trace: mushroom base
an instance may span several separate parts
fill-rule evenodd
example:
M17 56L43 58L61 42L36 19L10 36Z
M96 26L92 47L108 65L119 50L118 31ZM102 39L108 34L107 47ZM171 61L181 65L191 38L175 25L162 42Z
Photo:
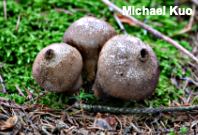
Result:
M81 75L80 75L77 81L73 87L71 87L73 88L69 90L65 93L69 96L73 96L73 94L78 93L80 88L82 87L83 81Z
M98 98L105 98L110 96L106 94L108 93L105 93L101 87L102 86L98 83L97 79L92 87L92 91L93 91L95 96Z
M104 87L108 85L103 85L105 83L100 81L101 77L100 74L97 74L95 82L92 88L92 90L97 98L101 99L112 98L122 99L126 100L137 101L142 100L147 98L151 95L152 95L156 88L159 80L159 75L160 71L158 66L155 77L153 77L158 79L156 79L150 80L155 83L151 86L147 86L149 87L153 87L150 89L151 90L144 93L144 92L141 86L139 86L139 90L137 91L136 91L138 96L134 96L132 91L134 91L134 89L138 89L137 86L131 84L131 87L127 87L128 92L127 92L123 89L126 89L123 83L122 87L116 90L116 87L112 87L112 89L106 89L106 87ZM117 85L115 84L113 83L113 85ZM147 84L146 82L145 84ZM111 84L107 84L109 85Z
M83 72L83 73L85 76L88 72L87 81L89 82L93 81L95 79L96 71L97 59L88 59L84 61Z

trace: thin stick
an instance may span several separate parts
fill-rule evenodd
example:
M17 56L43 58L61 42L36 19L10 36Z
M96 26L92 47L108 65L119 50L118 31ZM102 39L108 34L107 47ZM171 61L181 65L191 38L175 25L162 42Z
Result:
M15 32L17 32L19 26L21 15L20 16L21 12L22 11L20 11L17 22L16 29L15 27Z
M133 127L131 126L133 125L128 125L130 126L126 127L122 135L127 135Z
M53 8L57 11L64 12L69 14L72 15L74 14L71 12L71 11L60 8Z
M63 111L65 111L65 112L75 107L75 104L80 102L80 100L77 101L72 105Z
M38 95L36 95L32 92L28 90L25 86L22 85L22 86L26 91L27 94L33 96L31 95L36 96Z
M126 36L127 34L126 29L124 27L122 23L115 13L113 9L110 7L109 8L110 12L112 13L114 17L120 28L120 31L124 33Z
M52 135L45 129L48 127L44 126L41 126L41 129L40 129L43 134L48 135Z
M10 100L3 97L0 97L0 102L7 102L8 104L9 101Z
M59 121L55 120L50 117L46 117L46 119L54 123L60 127L62 128L69 129L69 126L65 123L63 123Z
M15 86L18 91L20 95L24 97L25 96L19 87L15 85Z
M177 48L179 50L185 54L192 59L198 64L198 59L191 53L175 41L168 37L164 35L158 31L154 29L139 21L133 17L129 15L122 15L124 16L132 21L141 27L146 30L150 33L157 37L157 38L162 39L167 42L171 44ZM112 3L107 0L100 0L108 6L113 8L113 9L121 14L123 13L121 9L116 6Z
M84 104L80 105L81 104L77 103L75 105L76 108L81 109L81 105L83 109L84 110L94 112L108 113L121 114L153 114L157 113L174 112L182 112L198 110L198 105L193 106L189 106L173 107L167 107L151 108L144 108L146 109L138 108L122 108L108 107L104 106L88 105Z
M7 10L6 5L6 1L4 0L3 2L4 10L4 14L6 22L7 22Z
M7 92L4 84L3 79L0 73L0 79L3 91L4 94L8 93Z
M5 103L0 103L1 106L4 106L9 108L18 109L23 109L23 107L12 106Z
M182 34L188 32L192 29L193 21L194 23L194 18L196 10L196 6L194 4L192 7L192 10L193 8L192 12L188 25L185 27L183 27L185 28L178 33L171 36L171 37Z
M80 100L80 105L79 103L82 113L82 115L83 121L85 125L85 129L87 129L87 126L86 121L84 115L84 111L82 105L82 100Z
M198 1L196 0L191 0L197 7L198 5Z
M0 114L0 118L1 120L5 120L9 118L8 116L1 113Z
M37 100L42 97L47 95L48 94L50 93L44 93L41 95L36 96L38 97L33 98L25 103L28 104L35 101L35 100L39 101Z

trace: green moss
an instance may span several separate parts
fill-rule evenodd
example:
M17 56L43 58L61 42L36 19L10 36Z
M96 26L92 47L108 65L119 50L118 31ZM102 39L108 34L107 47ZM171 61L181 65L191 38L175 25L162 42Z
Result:
M1 74L4 78L5 86L8 91L8 95L0 94L1 97L9 97L16 100L17 103L24 103L24 97L19 96L17 90L14 86L16 85L20 87L23 93L26 93L24 89L20 86L24 85L28 90L32 90L36 94L35 90L30 87L31 85L37 88L42 89L34 82L31 71L32 65L36 56L41 49L54 42L62 42L62 37L66 29L76 20L88 13L92 13L101 19L105 16L107 22L109 22L119 33L119 27L110 12L107 6L101 2L92 0L87 1L81 0L37 0L23 0L18 3L11 1L7 1L7 14L8 22L5 21L3 10L0 11L0 63L4 62L6 65L0 64L1 70ZM159 84L154 94L148 99L147 106L155 106L168 105L168 100L178 100L177 96L168 90L170 89L176 92L180 95L184 95L182 91L175 88L170 79L172 72L179 77L191 76L189 72L183 74L181 70L182 66L186 63L181 63L180 58L181 60L180 52L174 47L168 43L155 37L142 28L128 25L129 24L124 24L125 27L129 35L137 36L147 43L157 45L152 47L158 58L161 72L160 75ZM116 5L121 8L129 5L139 7L145 6L151 9L157 3L157 8L164 6L167 6L167 14L160 16L156 15L152 16L148 15L137 15L133 16L142 21L143 21L152 28L156 29L166 35L170 36L175 34L182 30L184 26L188 24L188 20L182 20L178 24L176 17L169 15L169 6L174 4L174 2L166 1L150 0L125 0L123 1L115 1ZM50 105L56 108L62 108L55 102L68 102L60 100L59 94L53 93L39 100L39 102L48 105ZM190 36L186 34L178 35L172 38L190 51L192 49L189 44L184 38ZM55 7L66 9L71 11L74 14L72 15L54 10ZM17 31L15 31L19 13L21 17L20 23ZM158 26L151 23L153 22L158 22L164 26ZM3 9L3 4L0 0L0 9ZM77 11L74 9L84 9L87 11ZM192 28L196 30L196 27Z

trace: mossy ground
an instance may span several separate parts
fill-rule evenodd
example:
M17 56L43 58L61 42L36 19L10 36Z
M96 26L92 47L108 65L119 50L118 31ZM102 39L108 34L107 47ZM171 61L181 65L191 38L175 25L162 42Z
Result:
M109 23L121 34L119 27L110 12L107 6L100 1L91 0L87 1L83 0L22 0L17 1L11 0L6 1L7 13L7 22L6 22L3 9L3 1L0 1L0 72L4 80L5 86L8 92L7 94L0 93L0 97L5 97L13 99L18 103L21 104L26 102L25 97L20 96L15 86L19 86L24 94L27 95L25 91L22 87L22 85L36 94L38 93L30 87L31 86L41 89L35 82L32 76L32 65L36 56L40 50L50 44L57 42L62 42L62 37L65 31L73 22L89 13L95 14L98 18L105 20ZM175 91L179 95L186 97L184 91L180 88L176 89L175 85L171 82L171 74L179 78L190 77L193 71L184 69L190 59L187 59L183 54L170 44L162 40L157 38L150 34L145 30L139 27L128 25L130 24L124 24L125 29L127 30L128 34L138 37L144 42L151 45L158 58L161 72L160 75L159 84L154 94L142 102L145 107L151 106L153 107L162 106L168 106L171 101L179 101L178 96L169 90ZM131 6L140 7L144 6L150 8L154 7L159 8L166 5L166 15L135 15L134 17L155 29L168 36L171 36L176 34L184 28L189 22L190 16L181 17L179 21L177 17L169 14L169 7L174 5L174 1L144 0L123 0L115 1L115 5L121 8L124 6ZM188 41L194 40L196 36L192 36L197 28L197 24L192 26L191 34L187 33L175 36L172 39L176 41L188 50L191 51L193 46L195 46ZM39 102L57 108L61 108L63 107L56 102L67 103L67 98L63 101L59 94L53 93L39 100ZM71 11L73 15L55 10L55 8L62 8ZM20 22L17 30L16 31L17 20L20 14ZM192 8L191 5L181 5L181 8ZM131 104L137 104L137 102L133 102ZM157 23L163 26L156 25L156 23ZM195 87L189 88L191 90Z

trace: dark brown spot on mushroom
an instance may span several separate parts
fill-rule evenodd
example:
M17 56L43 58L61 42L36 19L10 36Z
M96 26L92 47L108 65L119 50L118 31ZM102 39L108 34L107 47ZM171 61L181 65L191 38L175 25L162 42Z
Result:
M48 49L45 53L45 58L48 60L54 57L54 51L52 49Z
M149 56L149 52L144 48L140 50L140 53L139 57L141 61L145 62L147 60Z

